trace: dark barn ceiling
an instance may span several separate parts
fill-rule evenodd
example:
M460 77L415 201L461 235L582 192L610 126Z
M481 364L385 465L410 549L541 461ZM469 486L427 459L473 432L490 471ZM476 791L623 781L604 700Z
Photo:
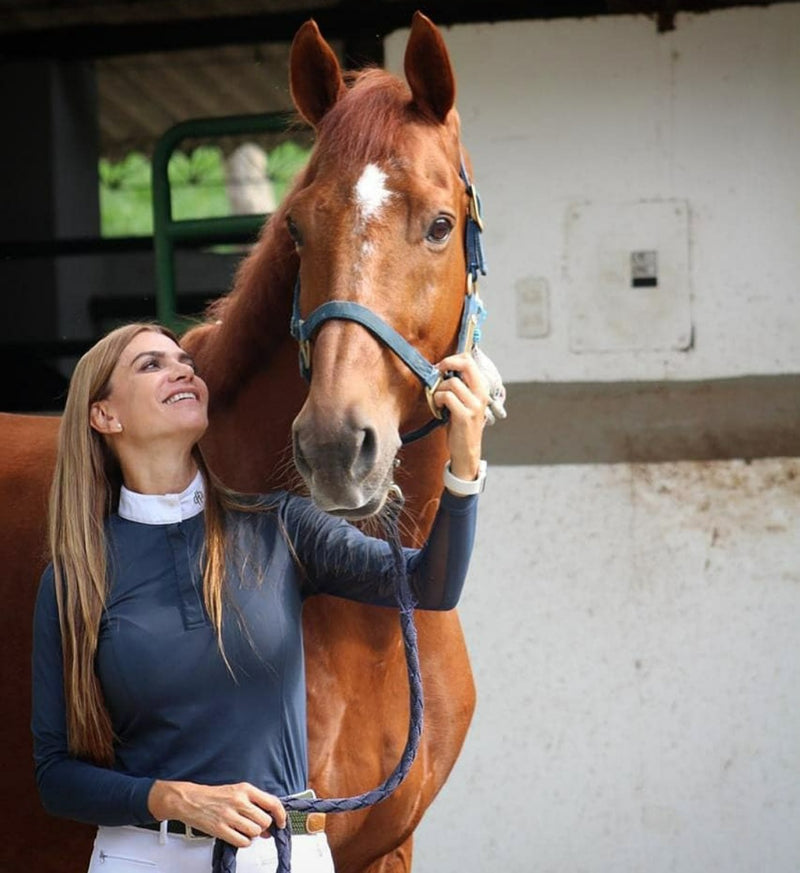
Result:
M33 0L0 0L0 55L45 52L52 56L92 56L206 46L257 41L289 40L299 24L311 14L332 37L370 34L378 37L408 24L414 11L419 8L439 24L597 16L612 14L646 14L656 17L662 27L669 27L671 18L679 11L703 12L726 7L771 5L769 0L585 0L417 0L217 0Z
M722 0L536 0L527 3L504 0L432 0L428 2L400 0L189 0L0 0L0 76L10 62L94 62L96 74L101 155L115 159L135 148L150 152L155 141L169 126L188 118L254 113L290 109L287 79L288 44L299 25L312 16L348 66L382 62L382 40L389 32L408 25L415 9L420 8L441 26L462 23L629 14L648 14L660 30L670 30L679 11L701 12L739 5L771 5L766 2L745 3Z

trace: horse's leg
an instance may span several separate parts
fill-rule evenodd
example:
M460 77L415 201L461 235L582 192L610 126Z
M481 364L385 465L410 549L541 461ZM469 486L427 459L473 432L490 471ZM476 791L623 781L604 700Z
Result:
M410 873L411 867L413 844L413 836L409 836L407 840L396 848L391 852L374 862L362 871L362 873Z
M312 784L324 798L355 793L378 785L398 762L408 729L407 683L400 639L394 614L377 611L364 614L361 627L322 647L318 641L320 631L330 627L346 628L358 615L358 606L332 600L328 604L315 597L306 604L306 642L317 657L306 662L309 673L309 735ZM426 691L425 724L418 756L405 782L387 799L365 811L329 816L329 835L338 873L363 873L384 859L388 865L396 852L406 846L397 857L410 864L410 839L422 816L446 780L463 742L474 704L474 688L460 626L455 613L427 613L421 610L417 615L423 682ZM378 648L380 659L362 644L381 629L395 642ZM364 717L364 710L370 705L380 716ZM335 669L347 663L352 664L350 670ZM404 871L405 866L387 867Z
M358 611L334 600L330 605L306 603L306 641L317 657L306 663L311 675L309 733L312 780L325 796L349 790L358 791L377 783L397 762L408 728L408 708L400 702L406 700L407 678L396 615L370 615L347 633L347 619L354 619ZM404 783L388 799L364 812L329 817L331 843L338 873L400 873L411 869L413 831L447 778L463 743L475 704L475 691L465 643L457 613L416 612L420 660L425 692L425 725L416 762ZM408 538L419 545L429 529L438 505L437 485L426 481L410 451L403 471L416 467L415 477L406 476L402 484L412 510L404 519ZM342 671L343 662L355 655L348 649L371 638L386 674L381 674L377 662L370 666L369 648L354 659L359 668ZM348 722L354 708L346 701L372 700L379 720ZM423 494L434 492L437 498L427 499L413 494L414 487L422 485ZM433 458L436 479L441 476L442 458ZM383 675L383 680L370 687L369 678ZM340 637L330 638L331 628L339 628ZM426 462L434 454L428 444ZM379 627L386 636L381 645ZM331 622L330 608L337 611ZM376 760L382 765L373 771Z
M410 833L405 840L384 854L371 860L365 861L359 850L352 856L349 849L363 849L363 840L360 846L345 847L343 851L334 853L337 873L410 873L411 869L413 842L413 833Z

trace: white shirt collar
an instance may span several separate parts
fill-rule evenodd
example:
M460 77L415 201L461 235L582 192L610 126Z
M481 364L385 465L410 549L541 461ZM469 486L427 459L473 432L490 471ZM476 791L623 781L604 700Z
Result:
M160 495L142 494L128 490L124 485L121 487L118 513L121 518L140 523L155 525L177 523L193 517L203 511L205 499L205 487L202 475L199 470L189 486L181 493Z

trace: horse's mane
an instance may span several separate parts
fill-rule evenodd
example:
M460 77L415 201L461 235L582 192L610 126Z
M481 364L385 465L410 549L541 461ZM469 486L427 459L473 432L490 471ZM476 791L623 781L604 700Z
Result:
M249 374L264 366L274 349L288 336L292 291L298 267L297 255L286 228L286 211L293 191L310 183L322 162L335 155L336 164L344 168L358 163L381 160L396 151L405 126L411 121L436 123L414 106L409 88L403 81L378 67L346 74L347 91L318 124L315 146L308 164L279 208L267 221L253 250L239 266L231 292L213 303L205 313L209 322L220 322L214 327L201 328L201 345L193 350L216 405L229 402Z
M188 344L208 385L213 405L225 405L230 402L247 377L269 360L273 351L288 334L291 305L291 292L299 264L294 245L286 229L286 199L264 224L257 242L250 253L238 266L231 292L210 304L205 313L206 323L188 335ZM307 171L303 171L296 184L302 184ZM200 345L193 345L193 333Z

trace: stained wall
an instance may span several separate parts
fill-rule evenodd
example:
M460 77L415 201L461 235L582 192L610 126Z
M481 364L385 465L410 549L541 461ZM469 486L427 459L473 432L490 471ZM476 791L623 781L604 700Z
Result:
M800 293L800 5L781 4L676 17L676 30L661 35L645 16L456 27L443 32L456 68L464 136L484 198L489 275L481 288L490 311L484 345L511 384L504 438L486 437L490 471L471 576L460 609L478 687L478 708L463 755L416 834L416 873L500 870L510 873L757 873L795 873L800 862L800 661L796 631L800 617L800 452L769 450L770 416L780 414L788 436L800 426ZM689 382L714 393L721 380L730 388L730 422L700 452L691 435L704 429L702 401L683 422L680 402L658 404L659 390L677 397ZM609 406L596 415L579 387L593 384L623 396L635 385L651 390L652 403L621 423L610 451ZM627 250L662 254L664 297L638 297L626 274ZM638 206L679 203L687 222L665 233ZM564 394L559 431L533 403L545 390ZM768 424L737 458L736 436L756 418ZM388 65L401 70L406 32L387 40ZM594 319L588 348L574 341L586 316ZM648 436L655 449L643 464L632 449ZM758 414L739 385L758 385ZM568 446L562 454L540 451L547 442ZM575 395L572 430L567 405Z

